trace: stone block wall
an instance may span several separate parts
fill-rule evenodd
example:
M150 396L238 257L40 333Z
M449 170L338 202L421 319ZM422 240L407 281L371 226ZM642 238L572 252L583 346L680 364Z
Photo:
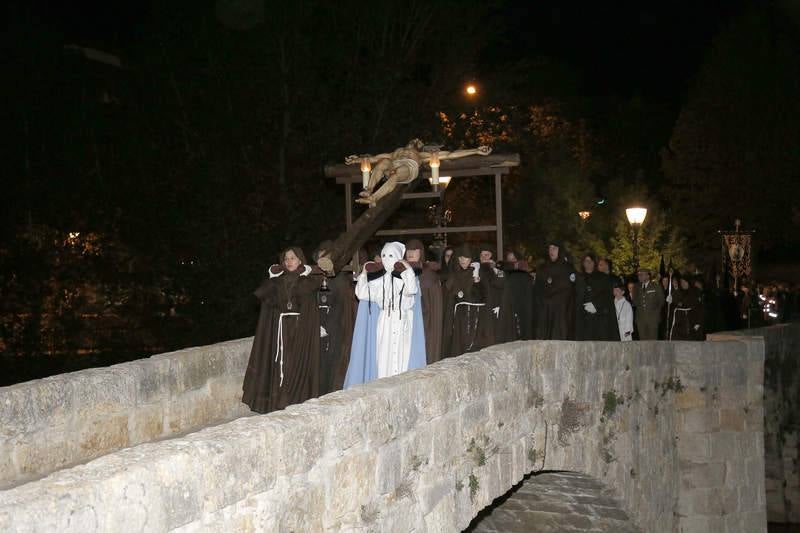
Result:
M800 523L800 323L795 323L713 335L711 339L730 339L750 336L763 338L765 343L764 384L765 391L764 404L765 417L764 424L765 439L766 491L768 517L771 522Z
M242 378L253 339L242 339L208 346L188 349L104 368L89 369L0 388L0 488L14 485L122 448L190 431L218 421L229 420L249 412L240 402Z
M738 531L766 531L763 419L763 378L764 344L762 338L742 338L740 342L674 343L680 385L675 396L680 482L677 514L680 520L680 533L700 533Z
M569 470L589 474L618 494L626 510L644 531L764 531L763 461L758 460L758 444L763 432L761 381L748 371L763 364L763 342L746 339L708 343L608 343L522 342L496 346L422 369L322 397L272 414L239 419L187 435L125 449L0 493L0 530L115 531L461 531L477 513L530 472L541 470ZM746 404L755 414L735 419ZM707 428L724 427L725 438ZM693 500L681 494L690 490Z

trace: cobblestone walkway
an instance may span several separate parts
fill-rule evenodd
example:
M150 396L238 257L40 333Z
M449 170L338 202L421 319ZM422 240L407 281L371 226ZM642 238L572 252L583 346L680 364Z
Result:
M508 493L497 500L477 517L466 531L474 533L552 533L588 532L641 533L640 529L635 526L621 506L599 482L587 476L566 472L544 473L529 477Z

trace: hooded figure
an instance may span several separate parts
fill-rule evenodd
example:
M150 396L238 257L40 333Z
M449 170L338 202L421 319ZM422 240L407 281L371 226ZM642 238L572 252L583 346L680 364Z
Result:
M576 284L576 340L595 340L602 341L619 340L619 330L617 321L614 311L614 298L612 290L612 279L607 273L599 272L596 268L597 263L593 255L588 254L583 257L582 262L583 271L577 275Z
M418 297L421 301L417 301L417 308L421 309L424 328L425 348L428 365L441 360L442 346L442 327L443 311L442 288L438 272L439 268L439 263L426 261L425 250L422 242L417 239L413 239L408 242L406 253L406 257L413 269L418 279L420 290ZM410 257L416 255L418 251L418 257Z
M445 284L444 299L443 356L448 357L457 356L467 352L476 351L482 348L479 332L480 328L480 319L485 305L485 296L479 275L480 263L472 261L471 249L466 245L462 245L455 252L451 261L454 265Z
M356 296L363 302L371 302L378 307L377 321L374 325L375 333L373 338L370 329L370 318L362 319L363 310L374 314L374 306L359 306L359 315L356 320L350 364L345 382L345 388L370 379L392 376L411 369L424 367L426 363L425 344L422 323L418 321L418 334L414 335L414 310L419 287L413 270L403 259L406 247L400 242L392 242L384 245L381 253L382 269L369 276L367 265L357 279Z
M533 338L533 312L532 308L533 300L532 293L533 285L527 261L518 259L522 256L509 250L502 265L502 269L505 274L505 283L502 296L502 301L499 315L500 321L500 329L498 333L497 342L509 342L519 340L529 340Z
M536 338L548 340L564 340L572 338L574 331L574 308L576 274L566 254L562 244L556 241L552 241L548 244L546 260L537 271L536 283L534 290L536 294L535 300L538 304Z
M477 343L482 347L493 345L497 343L500 336L501 328L500 317L505 277L505 273L497 267L494 257L494 253L489 245L483 245L479 251L479 277L486 304L481 311Z
M353 291L353 281L352 270L349 265L334 275L333 270L315 269L314 273L320 285L317 297L317 302L320 314L320 389L320 395L342 389L349 360L356 309L356 303ZM333 243L325 240L314 255L314 259L318 266L323 263Z
M310 276L311 268L305 264L305 258L300 248L292 247L281 253L281 264L271 266L268 272L269 276L254 293L262 304L250 356L244 378L242 401L255 412L266 413L318 396L319 388L319 348L320 336L319 313L316 300L317 284Z

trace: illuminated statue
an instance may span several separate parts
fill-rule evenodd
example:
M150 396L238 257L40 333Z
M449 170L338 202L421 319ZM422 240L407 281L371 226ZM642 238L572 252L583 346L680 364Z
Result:
M379 200L393 191L396 185L409 183L418 177L420 164L430 164L433 157L436 166L439 160L450 160L475 155L488 155L492 152L489 146L481 146L475 149L456 150L452 152L447 151L423 152L423 143L418 139L412 139L406 147L399 148L390 153L385 153L374 156L365 156L351 155L344 160L347 165L362 163L362 171L367 172L372 165L368 181L356 202L370 205L373 208ZM384 175L387 180L376 192L372 191ZM366 169L363 165L368 162Z

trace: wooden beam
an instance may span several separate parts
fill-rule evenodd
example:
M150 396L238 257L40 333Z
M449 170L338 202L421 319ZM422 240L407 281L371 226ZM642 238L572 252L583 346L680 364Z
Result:
M411 193L407 193L403 195L403 199L410 199L433 198L441 198L442 194L442 191L438 192L427 192Z
M350 261L367 240L383 225L391 214L395 212L402 202L404 193L412 192L414 187L418 184L420 180L415 180L409 184L399 185L389 194L379 201L376 207L367 209L352 224L349 229L339 235L331 247L330 254L331 259L337 272Z
M483 226L446 227L416 228L379 230L375 235L377 236L398 235L420 235L425 234L448 233L484 232L491 232L496 230L498 226L492 225L485 225Z
M499 170L501 175L507 174L511 171L511 167L500 167L496 168L482 168L458 170L452 170L445 173L440 172L440 176L449 176L453 178L484 176L495 176ZM360 172L347 176L342 176L334 178L337 184L351 183L352 184L362 184L362 177ZM430 177L430 170L425 170L420 172L419 179L427 182Z
M503 240L503 216L502 199L501 176L498 172L495 176L495 194L496 216L496 238L497 254L494 261L503 261L503 249L504 245Z
M346 213L346 229L349 230L352 225L352 206L353 202L352 193L352 184L348 182L345 185L345 191Z
M454 175L450 173L460 170L467 170L471 172L480 169L484 171L497 168L509 168L519 166L520 162L519 154L491 154L487 156L471 156L458 159L441 161L440 175ZM356 176L360 178L360 167L356 165L334 164L329 164L324 167L325 176L330 178L349 177ZM478 174L467 174L470 175L480 175ZM489 174L494 174L494 172L489 172Z

